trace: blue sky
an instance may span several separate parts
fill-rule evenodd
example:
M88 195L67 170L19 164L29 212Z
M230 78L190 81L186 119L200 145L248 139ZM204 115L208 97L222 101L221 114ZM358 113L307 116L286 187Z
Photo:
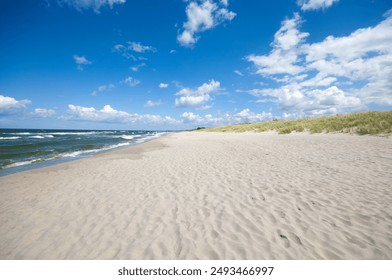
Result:
M392 3L387 0L281 0L270 1L248 0L87 0L0 0L0 127L13 128L125 129L184 129L277 119L293 119L371 110L392 110Z

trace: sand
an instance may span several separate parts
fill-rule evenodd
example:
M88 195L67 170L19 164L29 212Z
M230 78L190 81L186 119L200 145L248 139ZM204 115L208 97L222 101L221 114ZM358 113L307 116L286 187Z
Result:
M183 132L165 136L147 143L102 154L86 159L6 176L0 178L0 259L392 259L392 137L361 136L342 134L314 134L298 133L287 135L278 135L271 133L215 133Z

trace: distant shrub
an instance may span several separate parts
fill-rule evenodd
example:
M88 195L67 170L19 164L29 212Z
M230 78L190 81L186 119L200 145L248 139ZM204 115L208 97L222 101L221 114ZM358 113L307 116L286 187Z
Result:
M301 132L305 130L309 131L313 133L334 132L357 133L361 135L366 134L376 135L381 134L392 134L392 111L381 112L379 111L372 111L370 112L356 113L344 115L338 115L330 117L323 117L288 121L284 121L275 119L270 122L266 122L250 124L244 124L206 129L202 129L199 131L212 131L221 132L225 131L230 132L242 132L249 131L260 132L274 130L281 134L287 134L294 131Z

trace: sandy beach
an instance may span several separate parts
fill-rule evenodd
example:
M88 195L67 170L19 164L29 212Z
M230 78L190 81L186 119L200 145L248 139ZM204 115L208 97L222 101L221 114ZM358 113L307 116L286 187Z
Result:
M184 132L167 135L146 143L101 154L86 159L0 177L0 259L392 259L392 137L361 136L344 134L319 134L295 133L288 135L279 135L272 133L223 133Z

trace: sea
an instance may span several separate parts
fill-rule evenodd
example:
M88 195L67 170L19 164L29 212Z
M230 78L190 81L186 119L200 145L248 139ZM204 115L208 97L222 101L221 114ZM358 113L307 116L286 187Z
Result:
M30 169L44 167L50 165L91 156L98 153L122 147L130 146L148 141L168 133L167 131L121 130L58 130L36 129L0 129L0 176L3 176Z

